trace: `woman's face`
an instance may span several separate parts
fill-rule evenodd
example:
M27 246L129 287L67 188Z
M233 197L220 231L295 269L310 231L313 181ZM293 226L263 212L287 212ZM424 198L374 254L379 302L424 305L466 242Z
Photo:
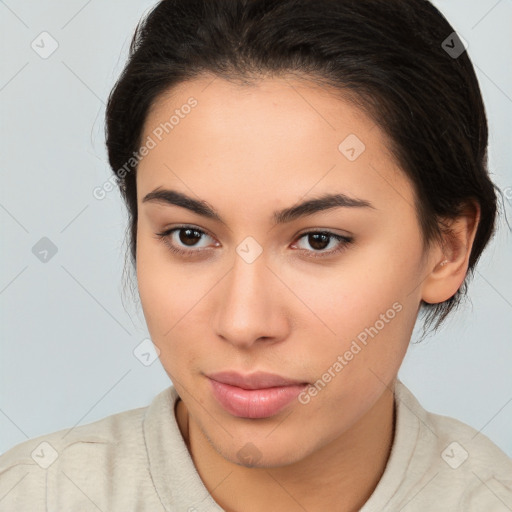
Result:
M415 213L412 186L390 156L383 132L357 108L308 83L290 79L264 79L255 86L239 86L218 78L203 78L181 85L160 99L147 117L142 142L147 146L137 172L138 215L137 236L137 273L140 296L148 328L163 365L186 406L190 418L220 455L233 462L265 466L286 465L304 458L340 436L372 409L396 376L410 339L422 295L423 283L439 254L424 254L420 230ZM246 391L213 382L209 375L229 371L245 376L265 372L308 384L269 391ZM340 195L323 204L313 201L332 195ZM261 388L276 383L268 381L254 384ZM172 193L149 196L153 191ZM344 206L343 197L355 203Z

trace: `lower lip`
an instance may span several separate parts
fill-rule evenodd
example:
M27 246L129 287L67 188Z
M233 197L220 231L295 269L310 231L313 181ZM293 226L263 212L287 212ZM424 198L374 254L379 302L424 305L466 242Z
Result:
M307 386L307 384L284 386L260 389L249 390L223 383L210 379L213 395L224 409L231 414L238 417L249 418L266 418L274 415L278 413L296 398Z

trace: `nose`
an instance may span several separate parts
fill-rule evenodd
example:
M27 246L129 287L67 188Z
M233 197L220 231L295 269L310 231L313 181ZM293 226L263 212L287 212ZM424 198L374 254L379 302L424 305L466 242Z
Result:
M263 255L251 263L247 263L244 259L236 255L232 268L218 289L214 325L215 333L223 340L239 348L251 348L254 344L263 342L275 343L286 338L290 327L284 299L283 285L275 275L268 267Z

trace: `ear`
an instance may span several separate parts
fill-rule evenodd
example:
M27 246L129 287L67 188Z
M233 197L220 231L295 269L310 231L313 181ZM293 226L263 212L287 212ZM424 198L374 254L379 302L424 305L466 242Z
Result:
M443 222L443 244L434 252L435 256L434 266L427 278L422 282L422 300L432 304L440 303L449 299L458 291L466 276L468 268L470 255L480 218L481 209L478 203L472 202L466 205L457 218Z

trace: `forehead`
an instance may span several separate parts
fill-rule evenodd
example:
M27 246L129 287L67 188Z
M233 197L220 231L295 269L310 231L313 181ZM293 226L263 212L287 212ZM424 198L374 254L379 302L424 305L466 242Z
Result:
M179 132L186 132L186 125L191 125L198 138L219 135L216 145L225 140L224 133L242 140L250 138L255 146L260 139L267 142L274 137L283 149L304 137L311 142L310 147L319 139L325 140L328 133L336 140L348 130L363 137L376 128L374 122L360 109L349 102L349 97L331 88L322 87L308 80L288 77L260 79L249 84L234 83L221 78L208 76L182 83L160 95L153 104L146 118L144 133L149 134L161 124L169 121L174 113L180 114L180 110L186 111L172 129L173 135L179 136ZM192 99L197 103L192 110L187 105ZM382 139L386 134L377 133ZM187 124L180 122L188 118Z
M335 189L360 197L378 196L387 201L401 197L412 204L412 188L389 151L389 139L368 115L338 93L309 82L288 77L262 79L250 85L240 85L215 77L204 77L183 83L160 96L146 118L142 139L154 138L155 146L140 163L137 178L138 184L147 192L165 184L175 185L184 180L202 197L214 188L217 195L227 195L230 189L240 196L242 190L254 192L265 189L266 193L298 199L310 191L321 193Z

